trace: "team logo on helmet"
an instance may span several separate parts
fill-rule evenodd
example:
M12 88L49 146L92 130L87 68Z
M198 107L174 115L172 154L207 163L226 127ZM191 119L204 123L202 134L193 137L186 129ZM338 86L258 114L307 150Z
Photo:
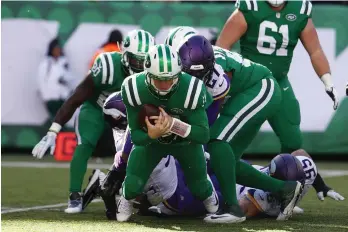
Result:
M130 45L130 38L131 37L127 36L124 41L123 46L125 47L129 47Z
M150 56L148 53L145 58L145 66L146 68L150 68L151 67L151 63Z

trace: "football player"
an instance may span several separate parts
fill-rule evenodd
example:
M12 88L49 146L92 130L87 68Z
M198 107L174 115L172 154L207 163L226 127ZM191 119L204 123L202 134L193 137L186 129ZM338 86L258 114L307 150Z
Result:
M117 205L117 212L116 216L118 221L128 221L132 214L132 200L141 194L150 175L162 158L171 153L179 161L186 175L187 184L194 196L201 200L208 212L213 213L218 210L218 200L214 189L207 176L204 154L202 147L209 139L209 128L205 109L211 102L211 96L207 94L203 82L196 78L182 72L181 63L177 53L168 45L156 45L150 49L145 58L145 71L128 77L122 84L122 98L127 110L127 119L134 148L131 151L127 165L126 175L123 185L122 195ZM137 117L143 104L152 104L158 107L161 112L159 116L145 117L147 132L142 128ZM150 123L149 119L155 119L155 124ZM186 156L187 151L191 156Z
M216 43L217 46L227 49L230 49L239 39L241 53L244 57L256 62L264 65L271 70L282 91L282 100L279 112L267 120L280 140L281 146L281 152L285 152L290 153L302 147L302 135L300 129L300 107L288 78L288 73L292 59L294 50L299 38L310 56L313 67L323 84L326 92L332 100L334 110L337 109L339 99L335 88L332 81L330 67L327 59L321 47L315 27L312 20L312 4L309 0L297 1L273 0L264 1L246 0L238 0L236 3L236 9L227 21ZM323 200L330 188L325 185L319 173L314 184L320 200Z
M70 169L70 193L68 207L65 211L67 213L78 213L82 211L82 205L81 188L87 165L88 160L92 154L100 137L102 134L105 126L105 122L102 111L103 103L110 93L120 90L123 80L129 75L140 72L144 70L144 65L145 55L154 44L154 38L150 33L143 30L133 30L127 34L123 43L122 52L102 53L95 60L93 66L89 71L87 76L76 89L72 96L68 98L58 112L46 136L36 145L32 151L34 157L41 159L49 148L52 155L54 150L56 137L64 124L70 119L77 108L82 105L80 112L76 119L75 128L78 144L75 150Z
M272 74L265 66L252 62L236 53L212 46L207 39L199 35L194 35L183 40L177 48L183 64L184 71L203 80L208 89L214 89L231 80L231 85L224 103L220 111L220 115L210 128L211 137L207 147L211 157L211 164L219 181L226 204L218 213L208 217L204 220L213 223L231 223L244 221L245 217L239 207L233 182L237 179L239 183L276 193L283 196L282 212L278 219L286 219L291 216L292 210L296 202L297 195L301 193L301 182L286 182L275 179L261 173L240 161L240 157L256 135L264 122L275 114L279 107L281 100L280 88L272 76ZM220 80L215 77L225 76Z

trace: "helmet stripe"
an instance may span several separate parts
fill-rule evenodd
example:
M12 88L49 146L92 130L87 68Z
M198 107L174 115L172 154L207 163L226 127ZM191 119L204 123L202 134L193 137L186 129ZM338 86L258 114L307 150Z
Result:
M142 42L143 44L142 40L143 42L142 35L142 34L140 30L138 32L138 52L141 52L142 50Z
M184 35L184 38L189 35L192 34L197 34L195 32L191 31L187 33Z
M145 32L145 51L143 52L148 52L149 48L149 33Z
M170 50L168 46L165 46L165 50L167 63L167 72L172 72L172 66L171 57Z
M171 35L169 39L169 45L172 46L173 40L175 35L178 30L183 29L180 27L178 27Z
M158 46L158 52L159 68L159 72L164 72L164 59L162 50L162 46Z

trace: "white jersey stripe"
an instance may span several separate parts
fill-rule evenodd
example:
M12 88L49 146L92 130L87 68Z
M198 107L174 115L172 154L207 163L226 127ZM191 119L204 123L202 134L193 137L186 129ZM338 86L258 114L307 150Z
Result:
M189 103L190 99L193 89L194 82L195 78L193 77L191 77L191 80L189 86L188 93L187 93L184 105L184 108L188 108Z
M101 60L103 72L102 70L102 84L105 84L106 83L107 75L107 68L106 61L104 55L105 54L101 54L99 57Z
M132 79L132 84L134 92L135 99L137 103L137 105L139 105L140 107L141 103L140 98L137 87L136 78L138 76L133 76Z
M128 101L131 106L135 106L134 105L133 101L131 97L128 83L128 79L127 78L124 82L125 89Z
M196 90L192 106L191 105L191 109L196 109L198 101L202 88L203 82L201 81L198 82L197 90Z
M113 83L114 71L114 67L112 58L110 53L106 53L106 54L108 61L110 70L110 74L108 75L110 75L108 79L108 84L112 85L111 84Z

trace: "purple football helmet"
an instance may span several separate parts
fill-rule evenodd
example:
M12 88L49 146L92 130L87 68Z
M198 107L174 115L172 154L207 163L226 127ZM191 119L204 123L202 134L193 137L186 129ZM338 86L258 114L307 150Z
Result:
M105 100L105 102L103 108L104 116L105 120L109 123L111 127L116 128L123 130L125 130L127 126L127 119L126 108L122 100L121 92L116 92L112 94Z
M202 80L205 84L211 77L213 72L215 62L214 51L212 46L210 42L204 36L198 35L194 35L186 40L181 46L178 51L180 58L182 62L183 71Z
M275 157L272 160L269 166L270 175L275 178L278 179L286 181L305 181L305 174L301 163L297 158L290 154L280 154Z

